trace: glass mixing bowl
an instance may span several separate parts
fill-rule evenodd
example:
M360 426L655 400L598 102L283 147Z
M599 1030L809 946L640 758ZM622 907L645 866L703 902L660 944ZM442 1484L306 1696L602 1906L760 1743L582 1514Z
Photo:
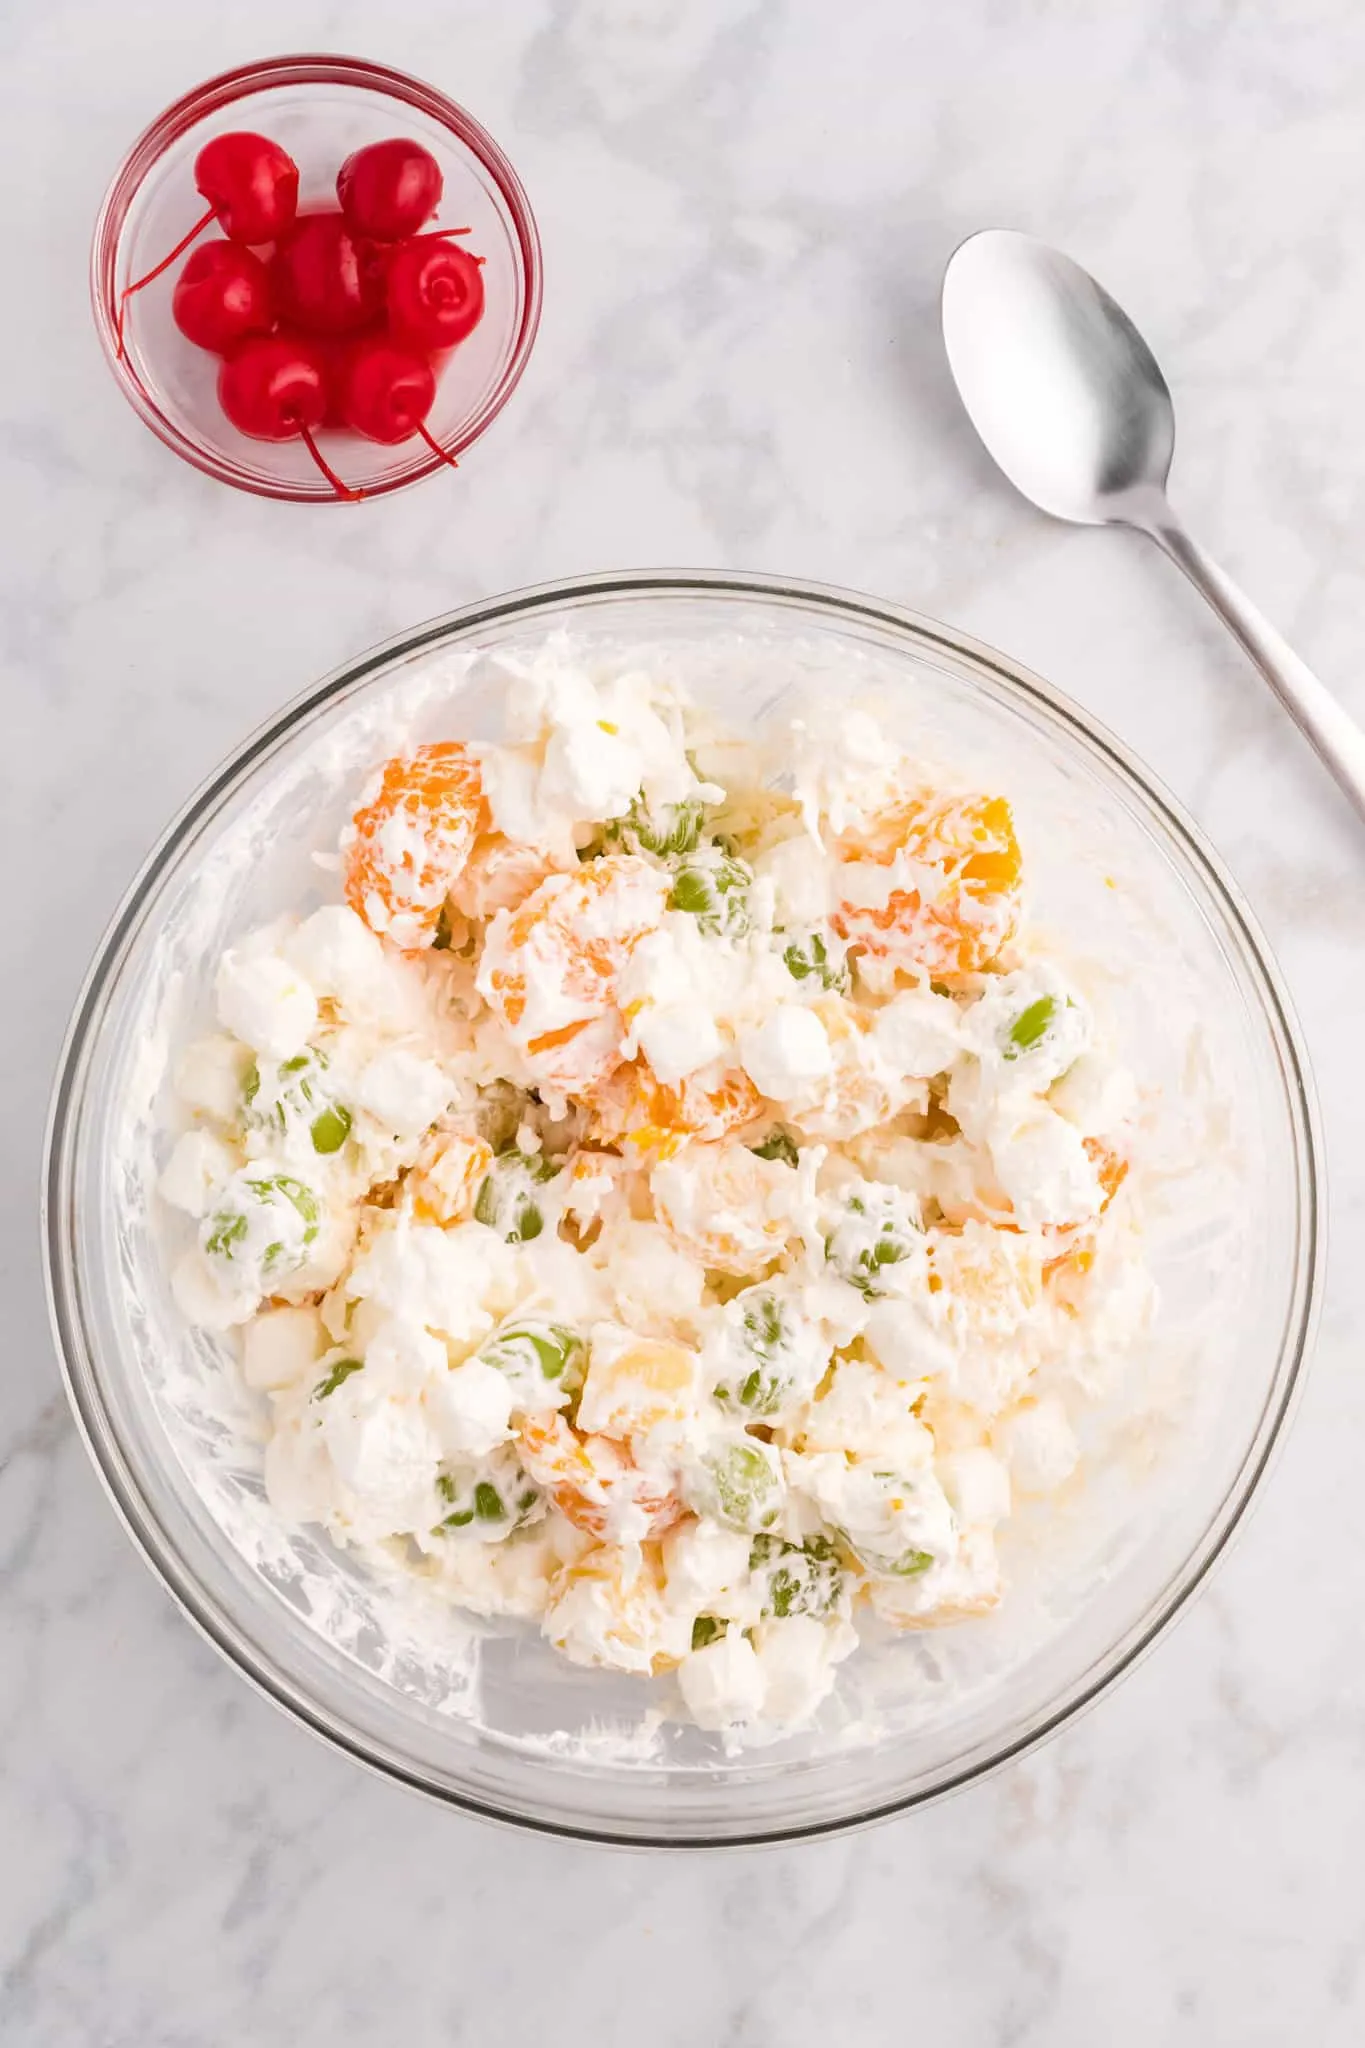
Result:
M908 1809L973 1780L1053 1732L1135 1662L1199 1585L1245 1511L1290 1408L1310 1338L1322 1253L1317 1134L1303 1049L1278 975L1238 894L1200 834L1120 745L1049 687L990 649L887 604L813 586L704 574L635 574L543 589L480 604L399 637L307 693L242 746L172 824L118 911L80 999L61 1066L50 1132L46 1219L51 1305L70 1395L91 1454L136 1544L202 1631L264 1692L355 1758L458 1807L572 1836L659 1845L747 1843L819 1834ZM1038 924L1056 949L1080 958L1145 1093L1140 1181L1160 1308L1131 1369L1095 1410L1085 1484L1007 1532L1008 1597L992 1617L857 1653L811 1729L739 1754L659 1713L664 1684L575 1669L525 1627L494 1628L474 1650L460 1616L416 1607L317 1535L279 1527L262 1497L259 1418L212 1338L185 1328L169 1296L164 1234L173 1224L153 1193L164 1140L169 1051L206 1021L215 960L234 932L330 893L314 853L331 846L365 767L406 740L489 732L509 683L500 657L562 631L592 655L662 665L741 728L811 689L878 705L900 737L1014 799Z

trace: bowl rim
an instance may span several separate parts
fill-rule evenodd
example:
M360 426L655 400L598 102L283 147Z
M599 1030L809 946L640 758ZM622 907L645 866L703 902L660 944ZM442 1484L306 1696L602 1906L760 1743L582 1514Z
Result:
M1094 1705L1137 1665L1185 1612L1246 1519L1299 1400L1320 1313L1326 1253L1326 1189L1321 1121L1304 1038L1279 966L1240 889L1200 827L1151 771L1098 720L1045 680L993 647L927 616L851 589L798 578L700 569L608 572L528 586L469 604L393 636L333 670L249 734L189 796L143 860L107 925L77 996L57 1066L47 1121L40 1207L43 1264L50 1324L67 1397L91 1462L142 1559L201 1634L253 1688L324 1742L384 1778L473 1816L538 1833L615 1847L687 1849L749 1848L846 1834L937 1802L1028 1754ZM486 626L554 611L577 600L689 596L790 601L813 618L869 622L982 666L1011 690L1039 703L1092 746L1154 810L1235 923L1284 1054L1285 1090L1302 1182L1301 1239L1279 1365L1242 1462L1210 1516L1203 1538L1141 1618L1019 1734L925 1789L868 1804L848 1815L789 1825L762 1825L741 1833L671 1836L654 1827L596 1825L503 1806L429 1777L314 1702L290 1674L262 1658L224 1604L205 1592L168 1540L112 1426L92 1346L86 1338L71 1248L60 1226L66 1214L81 1086L103 1001L182 842L252 766L311 713L388 666Z
M393 67L336 53L298 53L256 60L217 74L190 89L151 121L133 142L109 182L94 225L89 262L89 287L95 327L107 364L126 400L163 444L205 474L255 496L297 504L319 505L353 503L327 490L323 479L306 485L247 472L208 449L163 410L118 346L116 269L119 244L128 213L144 181L166 150L203 119L243 102L256 92L281 86L324 84L350 86L381 93L438 121L479 160L496 185L513 224L523 286L521 317L501 374L481 406L459 430L438 443L452 462L479 439L505 406L527 366L539 326L543 297L543 263L540 237L528 195L507 155L489 132L466 108L423 80ZM410 466L364 489L366 502L404 489L449 466L440 454L414 456Z

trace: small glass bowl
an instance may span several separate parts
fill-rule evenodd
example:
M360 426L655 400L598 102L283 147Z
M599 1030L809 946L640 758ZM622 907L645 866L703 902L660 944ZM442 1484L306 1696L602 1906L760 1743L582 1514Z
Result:
M301 439L269 443L243 436L224 417L216 399L217 359L185 340L170 317L177 264L127 303L122 354L118 342L118 293L164 258L203 208L192 174L197 152L216 134L247 128L275 139L300 165L300 207L335 204L335 176L345 158L361 146L399 134L423 144L441 165L445 191L433 226L471 229L463 244L484 259L485 313L477 328L446 360L427 428L448 456L457 457L477 440L502 408L525 368L537 330L542 296L539 237L525 192L505 154L472 116L432 87L396 71L347 57L302 55L268 60L221 74L177 101L138 138L113 179L100 211L92 246L91 285L96 328L117 383L146 424L176 453L213 477L259 495L300 503L342 503L315 467ZM349 485L371 497L395 491L444 467L420 437L389 447L350 433L328 429L323 452Z

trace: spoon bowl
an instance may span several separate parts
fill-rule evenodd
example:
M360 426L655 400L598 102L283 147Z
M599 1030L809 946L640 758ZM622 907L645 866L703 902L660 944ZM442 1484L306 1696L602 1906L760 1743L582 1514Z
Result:
M1123 517L1135 494L1164 491L1174 449L1175 421L1170 391L1151 351L1127 315L1093 278L1070 258L1027 235L988 229L963 242L949 263L942 290L942 329L954 380L981 439L1009 480L1043 510L1069 522L1099 524Z

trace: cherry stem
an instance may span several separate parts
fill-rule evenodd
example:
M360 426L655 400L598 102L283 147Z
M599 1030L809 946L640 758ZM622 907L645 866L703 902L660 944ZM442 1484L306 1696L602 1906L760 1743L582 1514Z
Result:
M212 206L155 267L124 288L120 296L117 320L117 359L122 361L125 353L124 330L125 311L128 299L162 274L216 218L216 208Z
M457 469L459 466L456 458L441 446L422 422L418 422L416 431L419 435L438 458L453 469Z
M311 431L301 419L298 423L298 430L315 464L331 485L339 499L359 503L365 496L364 491L347 485L330 466L321 452Z

